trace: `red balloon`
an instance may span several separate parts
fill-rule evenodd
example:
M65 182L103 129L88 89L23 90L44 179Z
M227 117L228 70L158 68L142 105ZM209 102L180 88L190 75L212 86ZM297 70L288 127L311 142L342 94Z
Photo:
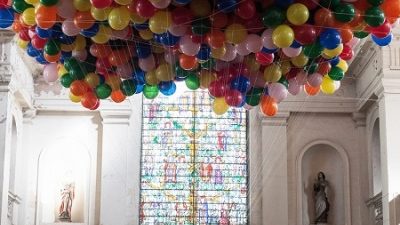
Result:
M80 80L76 80L72 82L70 86L70 91L73 95L78 96L83 96L87 91L88 93L89 88L90 88L88 84L84 81Z
M317 38L317 32L314 26L313 26L309 24L305 24L303 25L294 27L295 39L297 42L303 45L308 45L314 43Z
M94 7L100 9L110 7L113 2L113 0L90 0L90 1Z
M145 18L149 18L153 16L155 14L156 10L156 8L147 0L136 0L138 1L134 1L136 5L136 13L140 16Z
M184 7L178 7L173 10L171 14L172 16L172 20L174 23L175 24L179 25L183 24L187 24L191 22L193 18L193 16L192 12L188 9Z
M286 75L286 79L289 80L295 78L298 74L298 73L302 71L302 69L298 68L292 68Z
M212 96L217 97L224 97L226 93L227 88L226 84L219 80L214 80L216 81L212 81L209 86L209 92Z
M387 36L391 31L391 24L386 20L383 24L377 27L369 27L368 30L375 36L379 38L383 38Z
M29 34L29 30L25 28L21 30L18 34L19 38L24 41L29 41L30 39Z
M252 19L256 12L256 7L253 0L244 0L246 1L242 1L237 7L235 13L240 17L243 19L247 20Z
M260 64L266 66L264 65L268 65L271 64L274 60L274 54L270 54L262 52L259 52L255 54L256 61Z
M88 109L94 109L99 106L98 105L99 100L93 92L87 92L82 96L81 101L82 106L83 106Z
M328 62L321 62L318 67L318 68L317 72L322 75L328 74L331 69L331 64Z
M247 29L249 33L258 33L264 30L264 26L262 22L261 17L257 14L256 14L250 19L246 20L243 22L242 23Z
M346 43L343 47L343 50L341 54L340 53L340 58L347 61L347 60L351 60L354 54L354 53L353 49L348 45Z
M39 36L35 34L32 38L31 43L33 47L39 50L42 50L44 47L47 41L47 39L43 39L39 37Z
M226 103L230 106L236 107L241 105L244 99L243 100L243 96L241 92L237 90L230 90L226 91L225 99Z

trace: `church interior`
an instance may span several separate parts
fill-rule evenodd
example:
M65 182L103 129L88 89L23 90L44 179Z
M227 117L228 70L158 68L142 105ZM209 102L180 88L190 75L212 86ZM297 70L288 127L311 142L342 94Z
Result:
M400 68L400 0L0 0L0 225L323 225L400 225Z

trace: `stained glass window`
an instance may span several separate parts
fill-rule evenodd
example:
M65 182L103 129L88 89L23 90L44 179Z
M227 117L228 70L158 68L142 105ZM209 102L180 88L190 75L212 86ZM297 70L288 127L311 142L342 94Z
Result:
M212 111L212 102L207 92L203 91L189 91L176 98L158 96L155 100L144 100L143 107L143 118L141 172L140 217L140 224L151 225L157 224L172 225L234 224L241 225L247 224L247 152L246 129L246 114L243 109L235 108L230 109L225 115L217 116Z

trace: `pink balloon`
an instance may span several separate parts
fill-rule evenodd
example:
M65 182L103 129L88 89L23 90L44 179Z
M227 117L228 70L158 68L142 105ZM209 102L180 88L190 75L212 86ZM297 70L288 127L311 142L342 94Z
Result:
M73 4L73 1L69 0L59 0L57 6L58 10L58 14L60 17L67 18L73 18L75 14L76 10Z
M178 25L174 24L168 28L168 30L172 35L182 37L180 36L184 36L187 33L188 27L187 25Z
M262 47L263 47L263 43L262 42L261 37L256 34L249 34L246 39L245 41L247 50L251 52L256 53L260 51L261 51Z
M84 50L80 51L74 51L72 52L72 56L76 58L81 61L85 61L88 55L87 52L87 50Z
M245 40L244 42L240 43L235 46L236 48L237 54L242 56L246 56L250 54L251 52L247 49L246 42Z
M290 81L289 79L288 91L290 94L295 95L299 94L300 91L302 86L298 84L298 83L295 79L291 79Z
M132 77L133 71L132 66L128 63L117 67L116 70L117 76L118 74L121 78L125 79L128 79Z
M128 36L131 31L129 30L131 29L129 26L127 27L122 30L116 30L112 29L112 32L111 39L115 40L117 39L126 40L130 38Z
M226 48L226 52L225 55L220 59L227 62L229 62L233 61L236 57L237 54L235 46L231 44L226 43L225 46Z
M62 29L63 33L67 35L68 36L75 36L79 34L80 30L78 27L76 27L73 21L73 19L69 18L67 18L62 24Z
M176 63L179 57L178 56L178 55L171 51L165 51L164 56L165 61L170 64L171 64L171 65Z
M163 9L168 7L171 2L171 0L153 0L151 1L150 1L154 7L158 8L159 9Z
M181 52L189 56L195 56L199 51L201 46L200 43L196 43L192 42L192 39L187 35L180 38L179 45Z
M300 55L300 54L302 51L302 47L298 48L294 48L288 47L287 48L283 48L282 50L285 55L292 58L292 57L296 57L296 56Z
M139 58L138 63L138 64L140 68L141 69L146 72L153 70L155 67L155 59L153 55L148 56L150 57L144 58Z
M274 29L267 29L262 33L261 37L262 43L265 48L270 49L276 49L277 47L277 46L273 44L272 36L273 30Z
M43 74L44 80L48 83L52 83L56 81L57 81L58 77L57 70L57 63L52 63L44 66Z
M288 92L287 88L282 84L280 83L272 83L268 85L268 94L275 99L278 103L282 101L287 98Z
M320 86L323 80L323 76L321 74L317 73L314 73L309 76L308 77L307 81L309 85L313 87L317 87Z
M304 85L307 81L307 76L308 76L307 72L301 70L301 71L297 73L296 77L294 78L297 82L300 85Z

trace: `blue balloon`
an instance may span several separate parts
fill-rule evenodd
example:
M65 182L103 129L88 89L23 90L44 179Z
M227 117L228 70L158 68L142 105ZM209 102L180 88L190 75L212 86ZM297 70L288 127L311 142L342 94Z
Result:
M378 45L384 47L382 46L386 46L390 44L393 38L393 34L391 32L390 34L383 38L379 38L375 36L372 34L371 36L373 41Z
M329 60L331 61L329 61L332 67L334 67L340 62L340 58L337 56L331 59Z
M263 47L261 51L264 53L269 54L271 54L277 52L278 51L277 47L276 49L270 49Z
M177 44L180 38L180 37L172 35L171 33L167 32L160 35L160 42L164 45L169 46L173 46Z
M290 47L293 48L298 48L302 47L302 45L296 41L294 40Z
M132 75L133 79L139 84L144 84L146 83L145 78L145 72L140 69L135 69L135 70Z
M209 59L211 55L211 50L209 46L205 44L202 44L199 51L197 55L197 57L199 60L203 60L205 61Z
M27 47L27 54L31 57L36 57L40 55L41 53L41 51L33 47L31 43L29 43Z
M175 81L168 81L164 82L160 82L158 85L159 89L161 93L167 96L169 96L173 95L176 91L176 86L174 82Z
M65 34L61 34L61 35L57 37L57 40L61 41L60 42L60 43L69 45L74 43L74 42L76 38L76 36L68 36Z
M60 23L56 23L51 29L50 27L51 31L52 29L51 36L56 39L57 38L62 35L63 35L62 27Z
M6 28L10 27L13 24L14 20L14 11L10 8L1 8L0 11L0 28Z
M87 38L93 37L98 33L99 29L100 28L98 23L94 23L90 28L83 30L80 31L80 34L85 37L89 37Z
M44 39L46 39L52 36L52 30L50 29L43 29L38 26L36 26L35 30L37 35L41 38Z
M248 89L250 86L250 82L248 78L243 76L239 76L231 81L231 89L235 89L241 92L241 93L245 93Z
M294 0L275 0L275 4L278 6L283 8L287 8L289 5L293 4Z
M151 53L151 49L150 45L142 43L137 43L136 46L136 51L138 58L147 58Z
M228 13L232 12L236 9L237 3L237 1L235 0L218 0L217 5L216 5L218 10L224 12L224 13Z
M342 41L340 34L336 29L330 28L326 28L328 29L324 29L320 36L320 43L324 48L331 49L335 49Z
M191 2L191 0L174 0L175 3L181 5L185 5Z
M142 93L144 88L145 84L137 84L136 86L136 90L135 94L137 94Z
M43 54L41 52L41 54L35 57L36 61L41 64L49 64L49 62L45 59Z
M140 30L145 30L149 28L149 26L148 22L144 22L146 23L140 23L142 24L135 23L133 26L135 29L139 31Z

